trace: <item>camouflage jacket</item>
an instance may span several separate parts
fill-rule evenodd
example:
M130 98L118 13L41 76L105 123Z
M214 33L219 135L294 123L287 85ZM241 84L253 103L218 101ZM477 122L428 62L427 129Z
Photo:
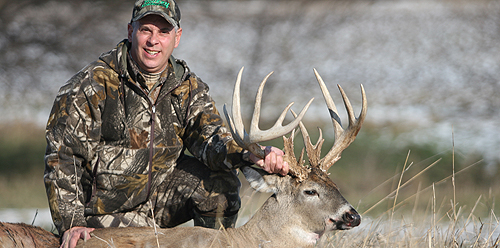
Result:
M223 126L223 122L208 92L208 86L189 70L185 62L171 57L168 69L163 72L159 81L150 91L144 85L144 78L133 69L128 54L128 41L124 40L114 49L100 56L98 60L88 65L69 80L60 90L56 98L47 124L46 135L47 142L44 179L52 217L56 226L60 232L68 229L72 226L86 226L85 216L127 211L147 201L150 189L161 182L172 170L178 158L186 149L213 170L227 170L236 168L244 162L242 149L236 145L227 129Z

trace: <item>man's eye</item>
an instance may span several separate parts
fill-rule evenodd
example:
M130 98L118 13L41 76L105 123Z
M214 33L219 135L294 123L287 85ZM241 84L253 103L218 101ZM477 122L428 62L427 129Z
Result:
M165 30L161 30L160 33L161 34L168 35L171 31L172 30L163 29Z

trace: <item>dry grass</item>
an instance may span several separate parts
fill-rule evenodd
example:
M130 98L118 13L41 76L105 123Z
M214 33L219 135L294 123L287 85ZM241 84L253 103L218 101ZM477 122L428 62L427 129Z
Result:
M452 203L449 207L437 206L436 202L435 191L433 186L433 197L429 198L430 206L424 213L415 215L402 213L398 213L396 218L392 218L395 211L390 211L373 219L369 217L363 219L363 224L359 227L350 231L337 232L328 237L321 247L498 247L500 243L500 231L499 222L497 216L491 211L487 219L483 220L476 215L476 209L482 197L483 196L479 196L475 205L470 208L457 206L455 213Z
M474 163L457 172L455 170L454 151L453 154L451 175L422 189L420 183L416 193L403 199L398 199L399 193L404 190L406 185L415 180L426 171L440 161L440 158L407 180L403 181L404 174L411 166L408 162L409 152L400 175L399 180L395 189L385 197L365 210L359 209L364 217L361 226L349 231L341 231L333 233L317 247L500 247L500 231L499 220L494 211L494 196L490 188L486 201L480 193L472 206L460 205L458 201L463 197L470 197L472 194L461 194L465 192L460 190L457 197L457 185L454 177L479 163ZM392 204L387 210L378 216L372 217L368 212L385 202ZM427 202L426 208L422 208L422 202Z

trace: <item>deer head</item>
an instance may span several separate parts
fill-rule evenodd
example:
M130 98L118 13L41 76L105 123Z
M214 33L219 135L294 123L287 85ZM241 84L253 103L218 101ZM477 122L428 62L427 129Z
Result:
M343 130L336 107L324 82L316 70L314 72L320 86L334 126L335 141L329 152L322 158L320 158L321 148L324 141L321 134L317 142L313 145L306 129L301 120L312 99L298 116L292 111L296 119L283 128L281 124L290 105L285 109L273 128L262 132L258 127L258 122L260 114L260 105L263 87L270 74L263 80L257 94L254 113L252 119L250 133L245 132L240 112L239 87L243 68L238 75L233 97L232 119L228 114L224 105L224 111L234 138L239 145L262 158L264 153L257 143L273 139L279 136L283 136L284 142L285 159L291 168L288 176L282 176L269 174L263 170L251 167L242 167L242 171L252 187L258 191L267 192L275 194L265 204L262 209L265 209L263 216L274 214L280 214L282 218L275 218L266 232L273 232L272 226L278 226L280 230L274 230L277 232L294 234L292 238L284 236L284 241L297 246L313 244L325 233L332 230L343 230L352 228L360 224L361 218L354 208L346 201L335 184L329 177L327 171L340 158L342 151L348 147L354 140L360 129L366 115L367 103L364 89L361 84L362 102L361 114L356 118L352 107L343 89L338 85L348 113L349 124L347 128ZM310 165L304 166L304 148L298 160L295 155L294 148L295 126L300 127ZM251 219L259 222L259 216L255 216ZM283 135L289 132L293 132L288 138ZM273 234L275 240L278 234Z

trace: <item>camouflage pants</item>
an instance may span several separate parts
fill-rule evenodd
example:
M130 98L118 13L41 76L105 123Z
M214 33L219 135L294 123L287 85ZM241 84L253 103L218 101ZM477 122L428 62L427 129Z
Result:
M202 163L193 157L183 156L178 160L177 165L171 174L156 188L152 189L152 193L149 201L129 212L111 214L109 215L87 216L87 226L99 228L104 227L149 226L153 226L154 223L163 228L168 227L173 227L200 216L207 217L223 217L236 216L241 204L239 195L240 183L235 171L225 171L215 172L210 170Z

